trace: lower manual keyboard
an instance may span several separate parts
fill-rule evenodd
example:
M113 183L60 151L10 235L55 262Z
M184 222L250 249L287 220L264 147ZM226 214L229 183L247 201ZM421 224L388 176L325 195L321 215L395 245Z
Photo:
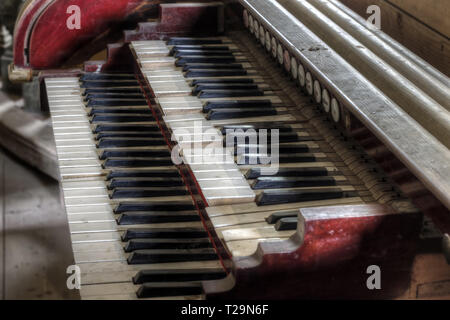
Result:
M225 263L220 259L170 151L159 123L163 123L181 151L183 160L192 173L206 202L206 211L218 236L231 257L252 255L261 241L281 241L293 235L297 227L297 216L300 208L371 203L402 203L400 195L374 170L375 166L359 149L342 139L338 131L329 129L325 120L307 96L294 101L280 89L290 83L278 83L272 79L281 71L271 70L271 75L257 64L250 50L241 44L221 38L213 43L200 38L174 38L167 41L138 41L131 44L146 83L141 82L132 74L87 73L78 78L49 78L45 80L60 167L61 181L71 234L75 261L82 271L82 299L124 299L143 298L202 299L201 281L226 278ZM275 144L269 134L266 147L270 154L275 146L279 152L277 172L269 174L265 173L268 166L259 157L260 144L238 136L249 129L258 132L275 130L279 133ZM220 152L204 161L190 156L187 151L193 142L202 149L212 143ZM155 104L150 108L141 90L141 85L148 85L154 94ZM227 134L231 130L235 133L231 145L227 145ZM197 133L195 127L200 123L209 134ZM298 108L315 115L310 118L302 116ZM217 46L221 47L219 56L211 55ZM186 134L192 134L191 140L184 140Z
M62 178L62 187L71 233L75 262L81 269L81 295L83 299L123 299L144 298L166 298L197 299L201 297L200 281L222 278L226 275L179 172L172 162L168 149L148 107L143 107L143 96L133 91L133 99L128 99L132 88L138 84L128 75L98 75L86 74L81 80L77 78L47 79L46 84Z

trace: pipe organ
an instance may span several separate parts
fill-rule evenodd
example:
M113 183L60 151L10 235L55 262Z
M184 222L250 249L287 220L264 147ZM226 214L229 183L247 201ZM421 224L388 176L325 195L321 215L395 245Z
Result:
M409 287L411 267L419 240L423 217L429 217L444 235L450 231L450 145L449 79L393 40L375 33L337 1L310 0L306 1L258 0L185 2L122 0L98 0L95 7L87 0L35 0L26 2L16 24L14 43L14 62L10 67L10 78L25 81L37 76L41 83L41 100L51 117L58 157L61 188L68 217L75 263L81 268L82 299L198 299L397 298ZM383 270L383 291L366 289L367 267L377 265ZM66 29L68 3L80 7L80 29ZM105 56L100 60L92 56L104 48Z

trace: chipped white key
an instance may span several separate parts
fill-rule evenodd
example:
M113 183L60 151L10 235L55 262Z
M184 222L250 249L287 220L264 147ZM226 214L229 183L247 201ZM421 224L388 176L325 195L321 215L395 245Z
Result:
M255 194L249 186L248 188L230 189L221 189L217 190L217 189L212 190L210 189L206 190L202 190L203 195L210 206L218 206L227 204L246 203L250 202L254 202L255 198Z
M176 61L174 57L151 57L153 58L149 58L139 59L139 62L142 68L142 69L149 70L162 67L165 66L172 66L175 64L175 60Z
M167 48L167 45L165 41L161 40L140 40L138 41L133 41L131 42L131 46L134 48L148 47L149 48Z

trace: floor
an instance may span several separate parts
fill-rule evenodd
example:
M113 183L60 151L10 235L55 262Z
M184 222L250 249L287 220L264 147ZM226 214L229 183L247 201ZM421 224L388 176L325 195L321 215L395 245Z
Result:
M61 205L59 186L56 181L29 167L4 150L0 149L0 276L0 298L5 299L73 299L78 297L76 292L68 290L66 286L66 268L73 264L73 260L66 214Z

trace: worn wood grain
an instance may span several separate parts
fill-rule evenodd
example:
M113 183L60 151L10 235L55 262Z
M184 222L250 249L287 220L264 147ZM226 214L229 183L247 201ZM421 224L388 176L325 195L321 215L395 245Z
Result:
M392 5L396 6L406 12L410 14L418 20L448 37L450 37L450 21L448 18L450 14L450 1L434 0L421 1L413 0L388 0Z

